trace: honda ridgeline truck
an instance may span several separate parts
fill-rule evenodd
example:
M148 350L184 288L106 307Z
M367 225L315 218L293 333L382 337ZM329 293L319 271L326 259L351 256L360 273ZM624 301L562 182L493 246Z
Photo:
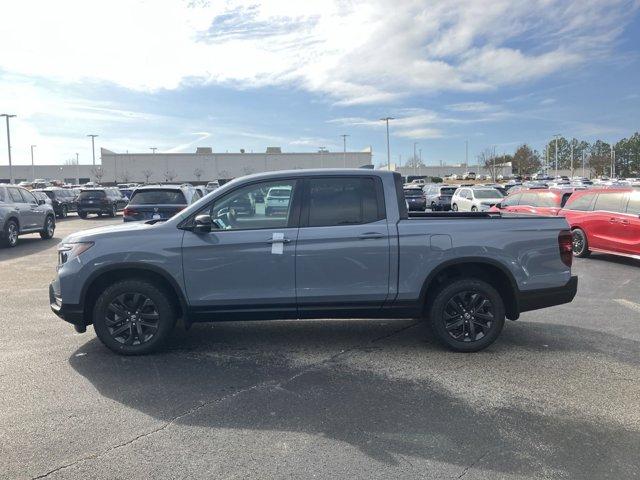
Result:
M468 352L482 350L497 339L506 319L516 320L521 312L571 302L577 291L577 277L571 275L572 241L566 221L560 217L525 217L479 212L407 213L401 177L393 172L358 169L285 171L252 175L229 182L166 221L155 220L91 229L70 235L59 245L57 274L49 289L51 309L82 333L92 323L99 339L110 349L121 354L144 354L158 349L168 339L178 318L188 327L196 321L333 318L425 318L438 340L453 350ZM285 207L265 212L265 196L276 189L290 192ZM256 203L252 214L233 206Z

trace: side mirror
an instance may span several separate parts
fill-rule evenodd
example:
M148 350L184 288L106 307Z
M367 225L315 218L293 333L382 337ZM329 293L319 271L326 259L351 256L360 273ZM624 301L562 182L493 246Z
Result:
M46 203L45 200L39 199L37 201L38 205L44 205Z
M200 214L195 217L194 222L194 226L193 231L196 233L210 233L213 227L213 223L210 215L206 214Z
M495 207L499 209L503 208L502 207L502 204L501 203L497 203L496 205L495 203Z

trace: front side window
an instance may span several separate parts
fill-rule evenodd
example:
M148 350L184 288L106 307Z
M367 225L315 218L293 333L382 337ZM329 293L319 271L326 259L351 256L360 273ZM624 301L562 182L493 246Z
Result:
M622 202L625 196L623 193L603 193L605 192L599 194L597 198L595 203L594 210L606 211L613 212L622 212L623 206Z
M509 195L501 202L502 207L517 206L519 203L522 196L522 194L517 194Z
M370 223L384 218L383 210L379 208L375 182L373 178L346 177L340 178L329 178L315 178L309 180L309 195L308 206L309 210L308 225L312 227L321 226L353 225Z
M292 201L297 183L295 180L280 180L253 184L237 189L218 199L211 205L207 209L218 230L238 230L286 228L289 224L292 212Z
M631 214L640 215L640 192L635 191L630 194L628 204L626 209L626 213Z
M32 193L24 189L19 189L25 203L36 204L37 204L37 200L36 199Z
M8 188L9 195L12 202L19 203L24 203L24 201L20 193L19 189L15 188Z

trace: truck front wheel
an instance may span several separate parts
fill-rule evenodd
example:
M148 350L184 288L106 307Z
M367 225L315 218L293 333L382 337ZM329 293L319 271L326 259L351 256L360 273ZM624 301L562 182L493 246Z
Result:
M459 279L451 282L440 289L432 303L429 313L429 320L433 333L439 341L450 349L461 352L474 352L484 349L494 342L501 332L504 325L505 317L504 303L500 295L493 286L484 281L477 279Z
M104 290L98 298L94 308L93 319L94 328L99 339L111 350L122 355L140 355L150 353L161 348L166 341L176 323L176 313L169 300L166 292L150 281L139 279L118 281Z

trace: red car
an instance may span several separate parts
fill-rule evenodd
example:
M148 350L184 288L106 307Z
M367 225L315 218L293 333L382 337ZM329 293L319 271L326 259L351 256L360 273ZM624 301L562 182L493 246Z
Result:
M497 205L489 211L522 213L538 215L550 215L554 216L558 214L572 194L574 190L552 189L548 189L522 189L507 196Z
M621 188L593 189L575 192L559 214L565 216L573 231L573 254L578 257L585 257L592 251L627 256L640 259L640 190L628 188Z

